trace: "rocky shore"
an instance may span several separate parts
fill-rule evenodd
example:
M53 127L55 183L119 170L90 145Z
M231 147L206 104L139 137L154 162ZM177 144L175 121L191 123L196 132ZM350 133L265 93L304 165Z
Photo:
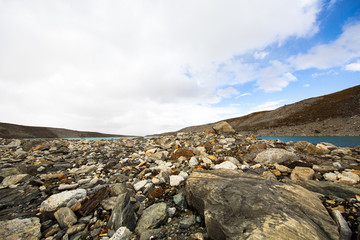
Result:
M355 239L359 239L360 205L360 146L355 148L341 148L328 143L315 145L305 142L285 142L260 140L252 135L245 136L233 133L227 133L226 129L219 127L216 132L183 133L155 138L147 138L104 140L65 139L40 140L0 139L0 239L7 239L160 239Z

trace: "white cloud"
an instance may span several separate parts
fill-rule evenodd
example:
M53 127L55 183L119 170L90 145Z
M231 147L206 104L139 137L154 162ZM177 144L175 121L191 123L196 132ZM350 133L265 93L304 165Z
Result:
M266 0L246 1L139 1L79 1L0 1L0 110L7 112L0 120L9 122L108 132L144 134L172 130L204 121L213 121L222 114L232 114L234 108L212 109L211 104L217 103L222 99L216 96L217 90L227 86L256 80L259 76L256 66L231 60L236 56L258 49L264 49L271 44L284 42L291 37L301 38L311 35L316 24L316 16L320 9L320 0L294 1L281 0L272 2ZM270 84L273 80L258 81L261 89L277 90L287 85L292 76L277 72L275 87ZM218 66L226 65L221 72Z
M279 100L275 101L268 101L255 107L254 110L255 111L261 111L272 110L277 108L281 106L281 102L282 103L286 100Z
M261 59L261 60L265 58L269 53L270 52L255 52L254 54L254 58L257 59Z
M360 22L356 22L345 26L343 29L343 32L339 38L332 42L325 44L321 44L316 46L312 48L305 54L300 54L296 56L289 59L289 62L298 70L302 70L311 68L324 69L328 69L334 67L342 66L346 64L353 59L360 57Z
M303 87L310 87L312 85L308 84L304 84Z
M360 60L357 60L359 61L349 64L348 63L345 67L345 70L352 71L360 71Z
M236 89L232 87L227 87L229 88L220 89L217 91L217 95L224 98L230 98L234 96L235 95L239 94L239 93Z
M322 76L333 75L338 75L338 72L337 72L332 69L331 70L324 72L314 73L313 72L312 77L315 78Z
M265 68L260 71L259 79L257 83L260 89L262 89L267 92L271 92L278 91L282 90L285 87L291 82L297 80L297 78L289 72L288 71L290 70L290 66L289 66L278 61L270 61L271 65Z

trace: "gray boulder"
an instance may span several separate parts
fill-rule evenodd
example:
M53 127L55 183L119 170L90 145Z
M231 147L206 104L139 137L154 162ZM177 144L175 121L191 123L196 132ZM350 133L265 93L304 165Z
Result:
M327 196L338 198L354 198L356 194L360 195L360 189L358 188L343 184L326 181L316 181L310 180L312 181L307 181L297 182L297 184L302 186L310 191L318 193Z
M116 231L117 230L122 226L125 226L132 231L135 228L136 224L136 217L132 203L130 201L130 195L127 193L125 193L120 195L116 201L116 204L113 209L108 224L109 227Z
M339 234L336 225L316 195L297 185L293 184L284 184L273 181L267 181L257 176L243 173L235 170L215 170L209 171L193 172L188 179L186 186L187 200L189 205L197 210L204 218L209 238L214 239L334 239L339 239Z
M298 156L294 153L283 149L277 148L273 148L269 149L259 153L255 158L254 161L258 163L272 164L277 163L282 163L286 161L294 161L298 160Z
M149 230L154 229L159 227L166 222L167 218L168 218L167 207L166 203L157 203L152 205L145 209L140 219L136 228L136 232L140 234Z

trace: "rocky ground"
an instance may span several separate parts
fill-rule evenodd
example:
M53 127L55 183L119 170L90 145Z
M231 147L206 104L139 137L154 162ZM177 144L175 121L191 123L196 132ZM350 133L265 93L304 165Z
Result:
M342 148L326 143L315 145L305 142L285 142L260 140L255 137L223 133L220 128L216 133L206 131L199 133L183 133L155 138L146 138L107 140L62 139L40 140L0 139L0 239L202 239L340 239L355 239L359 238L360 206L360 146L355 148Z

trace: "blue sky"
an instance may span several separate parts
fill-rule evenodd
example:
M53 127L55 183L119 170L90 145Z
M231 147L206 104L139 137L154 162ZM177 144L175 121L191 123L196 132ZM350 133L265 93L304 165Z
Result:
M26 125L59 127L110 133L142 135L176 130L192 125L202 124L244 115L255 111L268 110L305 99L331 93L360 84L360 0L265 0L243 1L198 0L118 1L112 0L102 1L57 1L47 0L32 2L20 0L0 1L0 113L0 121Z

